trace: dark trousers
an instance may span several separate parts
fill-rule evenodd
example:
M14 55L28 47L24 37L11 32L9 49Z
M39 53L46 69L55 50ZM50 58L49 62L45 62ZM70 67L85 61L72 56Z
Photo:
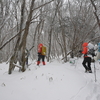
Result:
M38 60L39 62L42 58L42 62L44 62L45 56L43 55L38 55Z
M84 57L84 59L82 63L86 71L87 70L91 70L91 57Z

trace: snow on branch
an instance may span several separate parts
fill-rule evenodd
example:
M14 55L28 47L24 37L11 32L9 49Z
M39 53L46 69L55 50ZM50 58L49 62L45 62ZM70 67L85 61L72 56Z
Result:
M19 71L21 71L22 66L21 66L18 64L13 63L14 66L19 68Z
M12 40L17 36L23 31L26 29L22 29L22 30L12 37L3 44L0 48L0 50L5 46Z
M42 7L52 2L53 1L55 0L52 0L44 4L39 6L39 7L33 9L33 11Z

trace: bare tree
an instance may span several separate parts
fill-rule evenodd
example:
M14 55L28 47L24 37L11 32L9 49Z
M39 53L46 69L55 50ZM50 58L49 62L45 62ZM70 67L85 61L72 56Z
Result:
M94 1L94 0L90 0L92 5L94 9L94 15L95 15L99 28L100 31L100 18L99 17L100 16L100 13L99 12L100 12L100 9L99 8L100 8L99 4L100 4L100 1ZM98 5L97 5L97 7L96 6L95 2L97 2ZM98 7L98 8L97 8Z
M11 74L13 69L15 68L15 65L13 64L16 64L18 59L18 52L19 54L18 50L19 52L19 47L21 39L21 32L24 19L24 14L25 4L25 0L23 0L23 2L21 8L21 16L20 29L20 33L18 35L17 41L15 46L13 54L10 59L9 68L9 69L8 73ZM20 58L19 61L20 62L21 62Z
M72 58L74 54L75 57L79 49L81 49L81 45L82 45L81 41L86 42L92 38L94 38L96 33L94 30L97 28L97 24L96 23L94 19L93 21L94 17L92 13L92 8L90 3L88 2L90 1L85 0L87 1L82 1L74 2L73 5L75 2L75 6L71 5L70 1L67 3L69 3L69 7L70 21L70 30L69 28L70 32L69 30L70 33L69 33L72 39L70 42L72 52L71 53ZM79 47L75 49L75 48L78 43L79 45Z

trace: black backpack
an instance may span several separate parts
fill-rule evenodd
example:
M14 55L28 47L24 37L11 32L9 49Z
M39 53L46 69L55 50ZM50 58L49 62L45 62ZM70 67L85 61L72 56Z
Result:
M92 55L92 57L97 56L95 54L95 50L93 49L89 49L88 54L88 55Z

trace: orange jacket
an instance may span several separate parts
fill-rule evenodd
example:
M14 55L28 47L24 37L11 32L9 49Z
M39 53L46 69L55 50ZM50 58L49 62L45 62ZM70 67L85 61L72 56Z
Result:
M83 43L82 48L83 46L82 54L84 54L84 57L88 57L87 54L88 50L87 45L88 47L88 43L84 42L86 43Z

